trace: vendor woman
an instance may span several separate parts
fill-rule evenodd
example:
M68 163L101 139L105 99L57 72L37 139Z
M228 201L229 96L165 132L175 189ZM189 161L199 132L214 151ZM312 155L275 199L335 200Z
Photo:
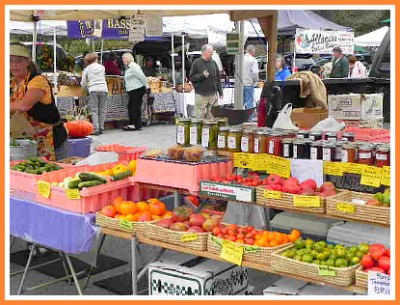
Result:
M10 91L10 112L11 116L10 125L11 131L16 130L17 137L22 137L26 135L38 141L38 155L53 161L62 157L62 146L67 137L67 132L61 121L60 115L56 106L51 86L45 77L40 74L30 55L30 49L24 45L19 43L12 43L10 46L10 72L11 76Z

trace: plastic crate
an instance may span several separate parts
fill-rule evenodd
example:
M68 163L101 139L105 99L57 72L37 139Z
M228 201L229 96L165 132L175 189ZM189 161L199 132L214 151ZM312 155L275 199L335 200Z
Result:
M147 147L143 146L137 147L129 146L125 146L117 144L106 144L108 145L103 145L96 147L95 151L102 152L113 152L118 153L119 157L119 161L126 161L137 160L141 154L142 155L147 149Z
M190 164L185 164L155 160L143 159L139 158L137 161L136 175L130 178L133 183L137 182L158 185L187 190L194 192L200 192L200 181L205 180L209 180L214 177L221 176L225 176L233 171L233 162L229 160L218 162L199 164L194 165Z
M58 186L51 186L51 193L48 199L37 193L36 196L36 202L79 213L93 213L112 203L115 198L120 197L126 200L132 197L132 189L131 184L128 179L111 182L89 188L85 188L80 191L80 199L69 199L67 196L67 190ZM103 171L111 168L118 164L116 161L115 163L111 163L94 166L83 166L61 170L56 173L46 173L42 175L41 180L51 183L56 182L58 183L62 181L67 177L73 176L79 172L90 172Z
M90 137L86 137L82 138L71 138L67 140L68 150L68 157L73 157L71 156L85 158L89 156L90 154L90 150L92 142L92 138Z

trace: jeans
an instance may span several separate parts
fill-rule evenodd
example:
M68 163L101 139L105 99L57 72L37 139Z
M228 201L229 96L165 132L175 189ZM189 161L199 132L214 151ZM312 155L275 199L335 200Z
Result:
M250 109L255 107L254 98L254 86L244 86L243 89L243 101L245 109ZM255 117L254 112L250 118L250 120L254 119Z
M134 125L136 129L140 129L142 124L141 111L143 97L146 91L146 87L142 87L128 92L129 98L128 106L128 110L130 125Z
M199 94L195 94L195 109L194 114L195 118L200 119L214 119L214 117L211 112L212 109L218 101L218 95L217 93L213 94L215 95L205 96Z
M95 91L97 92L91 92L89 96L90 96L90 106L92 121L94 129L94 132L104 131L104 124L106 116L107 94L108 96L107 92L99 92Z

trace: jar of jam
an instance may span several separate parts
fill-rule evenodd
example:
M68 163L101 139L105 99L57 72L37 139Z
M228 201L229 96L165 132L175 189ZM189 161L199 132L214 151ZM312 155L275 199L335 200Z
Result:
M189 146L190 142L190 126L191 122L189 118L180 118L178 121L176 137L177 141L176 139L177 144L181 145L182 146Z
M341 158L341 162L343 162L356 163L357 159L357 148L354 144L348 143L342 145L341 153L342 157Z
M320 141L315 141L310 144L310 159L315 160L321 160L323 159L322 142Z
M309 138L310 132L305 130L301 130L297 132L296 138L302 139Z
M201 138L202 124L202 120L198 119L193 119L191 120L190 131L190 145L200 145L201 143Z
M223 117L221 118L217 118L218 126L218 128L224 126L228 126L228 118Z
M293 158L293 139L291 138L284 138L283 140L282 138L283 156L285 158Z
M240 128L234 127L235 128L230 128L229 131L228 135L227 142L228 151L233 152L240 152L241 150L241 136L242 138L241 130Z
M218 125L217 121L211 120L203 120L202 125L202 137L201 142L203 147L210 149L216 149L217 147L218 129Z
M254 151L254 142L255 134L254 129L250 129L250 128L242 131L241 144L241 151L247 153L253 153Z
M329 132L325 133L325 140L337 140L337 133L335 132Z
M379 167L386 166L390 166L390 147L387 145L381 145L376 151L376 156L375 165Z
M322 156L323 156L322 160L327 161L333 161L335 156L335 152L336 146L334 143L330 142L326 142L322 144Z
M282 156L282 134L278 132L273 132L268 135L268 154L279 156Z
M372 145L368 144L366 144L364 145L359 147L358 152L358 163L362 164L371 165L373 164L372 153Z
M229 131L229 127L225 126L223 126L219 128L217 143L217 146L218 150L223 151L227 150L227 140Z
M318 141L322 140L322 133L320 132L312 132L309 134L309 138L314 141Z
M348 141L349 142L354 142L355 140L355 134L352 132L345 132L344 134L343 132L341 139L344 140Z
M333 142L335 143L335 154L333 160L333 161L340 162L342 161L342 149L343 145L349 143L349 142L344 140L340 140L340 141Z
M310 144L311 142L304 139L294 139L293 142L293 158L296 159L310 159Z
M267 131L259 130L261 131L257 131L255 136L254 139L254 153L267 153L268 143L268 133Z

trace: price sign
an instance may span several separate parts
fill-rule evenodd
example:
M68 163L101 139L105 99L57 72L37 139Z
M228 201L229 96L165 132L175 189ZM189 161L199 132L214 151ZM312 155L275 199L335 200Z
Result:
M267 161L267 172L270 174L276 174L284 178L289 178L290 176L290 171L291 167L290 160L285 158L275 156L271 155L266 155Z
M222 242L222 250L220 256L222 258L226 260L227 261L240 266L242 263L244 248L224 239Z
M77 200L81 199L81 198L80 194L79 189L68 189L67 188L66 193L68 199Z
M342 163L340 162L335 162L325 161L324 164L324 174L326 175L343 176L343 170Z
M253 158L252 165L252 170L259 171L267 171L268 169L268 155L266 154L252 154Z
M371 166L367 166L363 171L361 178L360 184L370 186L377 188L380 187L381 183L382 175L382 168Z
M129 230L133 230L134 226L133 223L124 219L121 219L120 222L121 229L122 228Z
M368 295L390 295L390 276L382 273L376 272L368 272Z
M39 194L46 198L49 198L51 193L51 187L50 183L49 183L45 181L39 180L37 184Z
M386 186L390 186L390 166L383 166L382 176L381 183L381 184Z
M320 276L336 276L336 272L332 267L328 266L318 266L318 272Z
M234 167L241 168L250 168L251 163L250 156L252 154L246 153L234 153Z
M181 237L181 241L183 242L187 242L194 241L198 239L198 235L197 233L194 233L190 234L183 234Z
M294 195L293 198L293 205L297 207L320 207L321 203L321 198L318 196L306 196Z
M361 175L366 167L367 167L367 165L354 163L342 163L341 165L343 173L356 174Z
M282 197L282 193L278 191L270 190L264 190L264 197L268 199L281 199Z
M356 212L356 208L355 205L347 203L338 203L336 206L336 210L340 212L354 214Z

